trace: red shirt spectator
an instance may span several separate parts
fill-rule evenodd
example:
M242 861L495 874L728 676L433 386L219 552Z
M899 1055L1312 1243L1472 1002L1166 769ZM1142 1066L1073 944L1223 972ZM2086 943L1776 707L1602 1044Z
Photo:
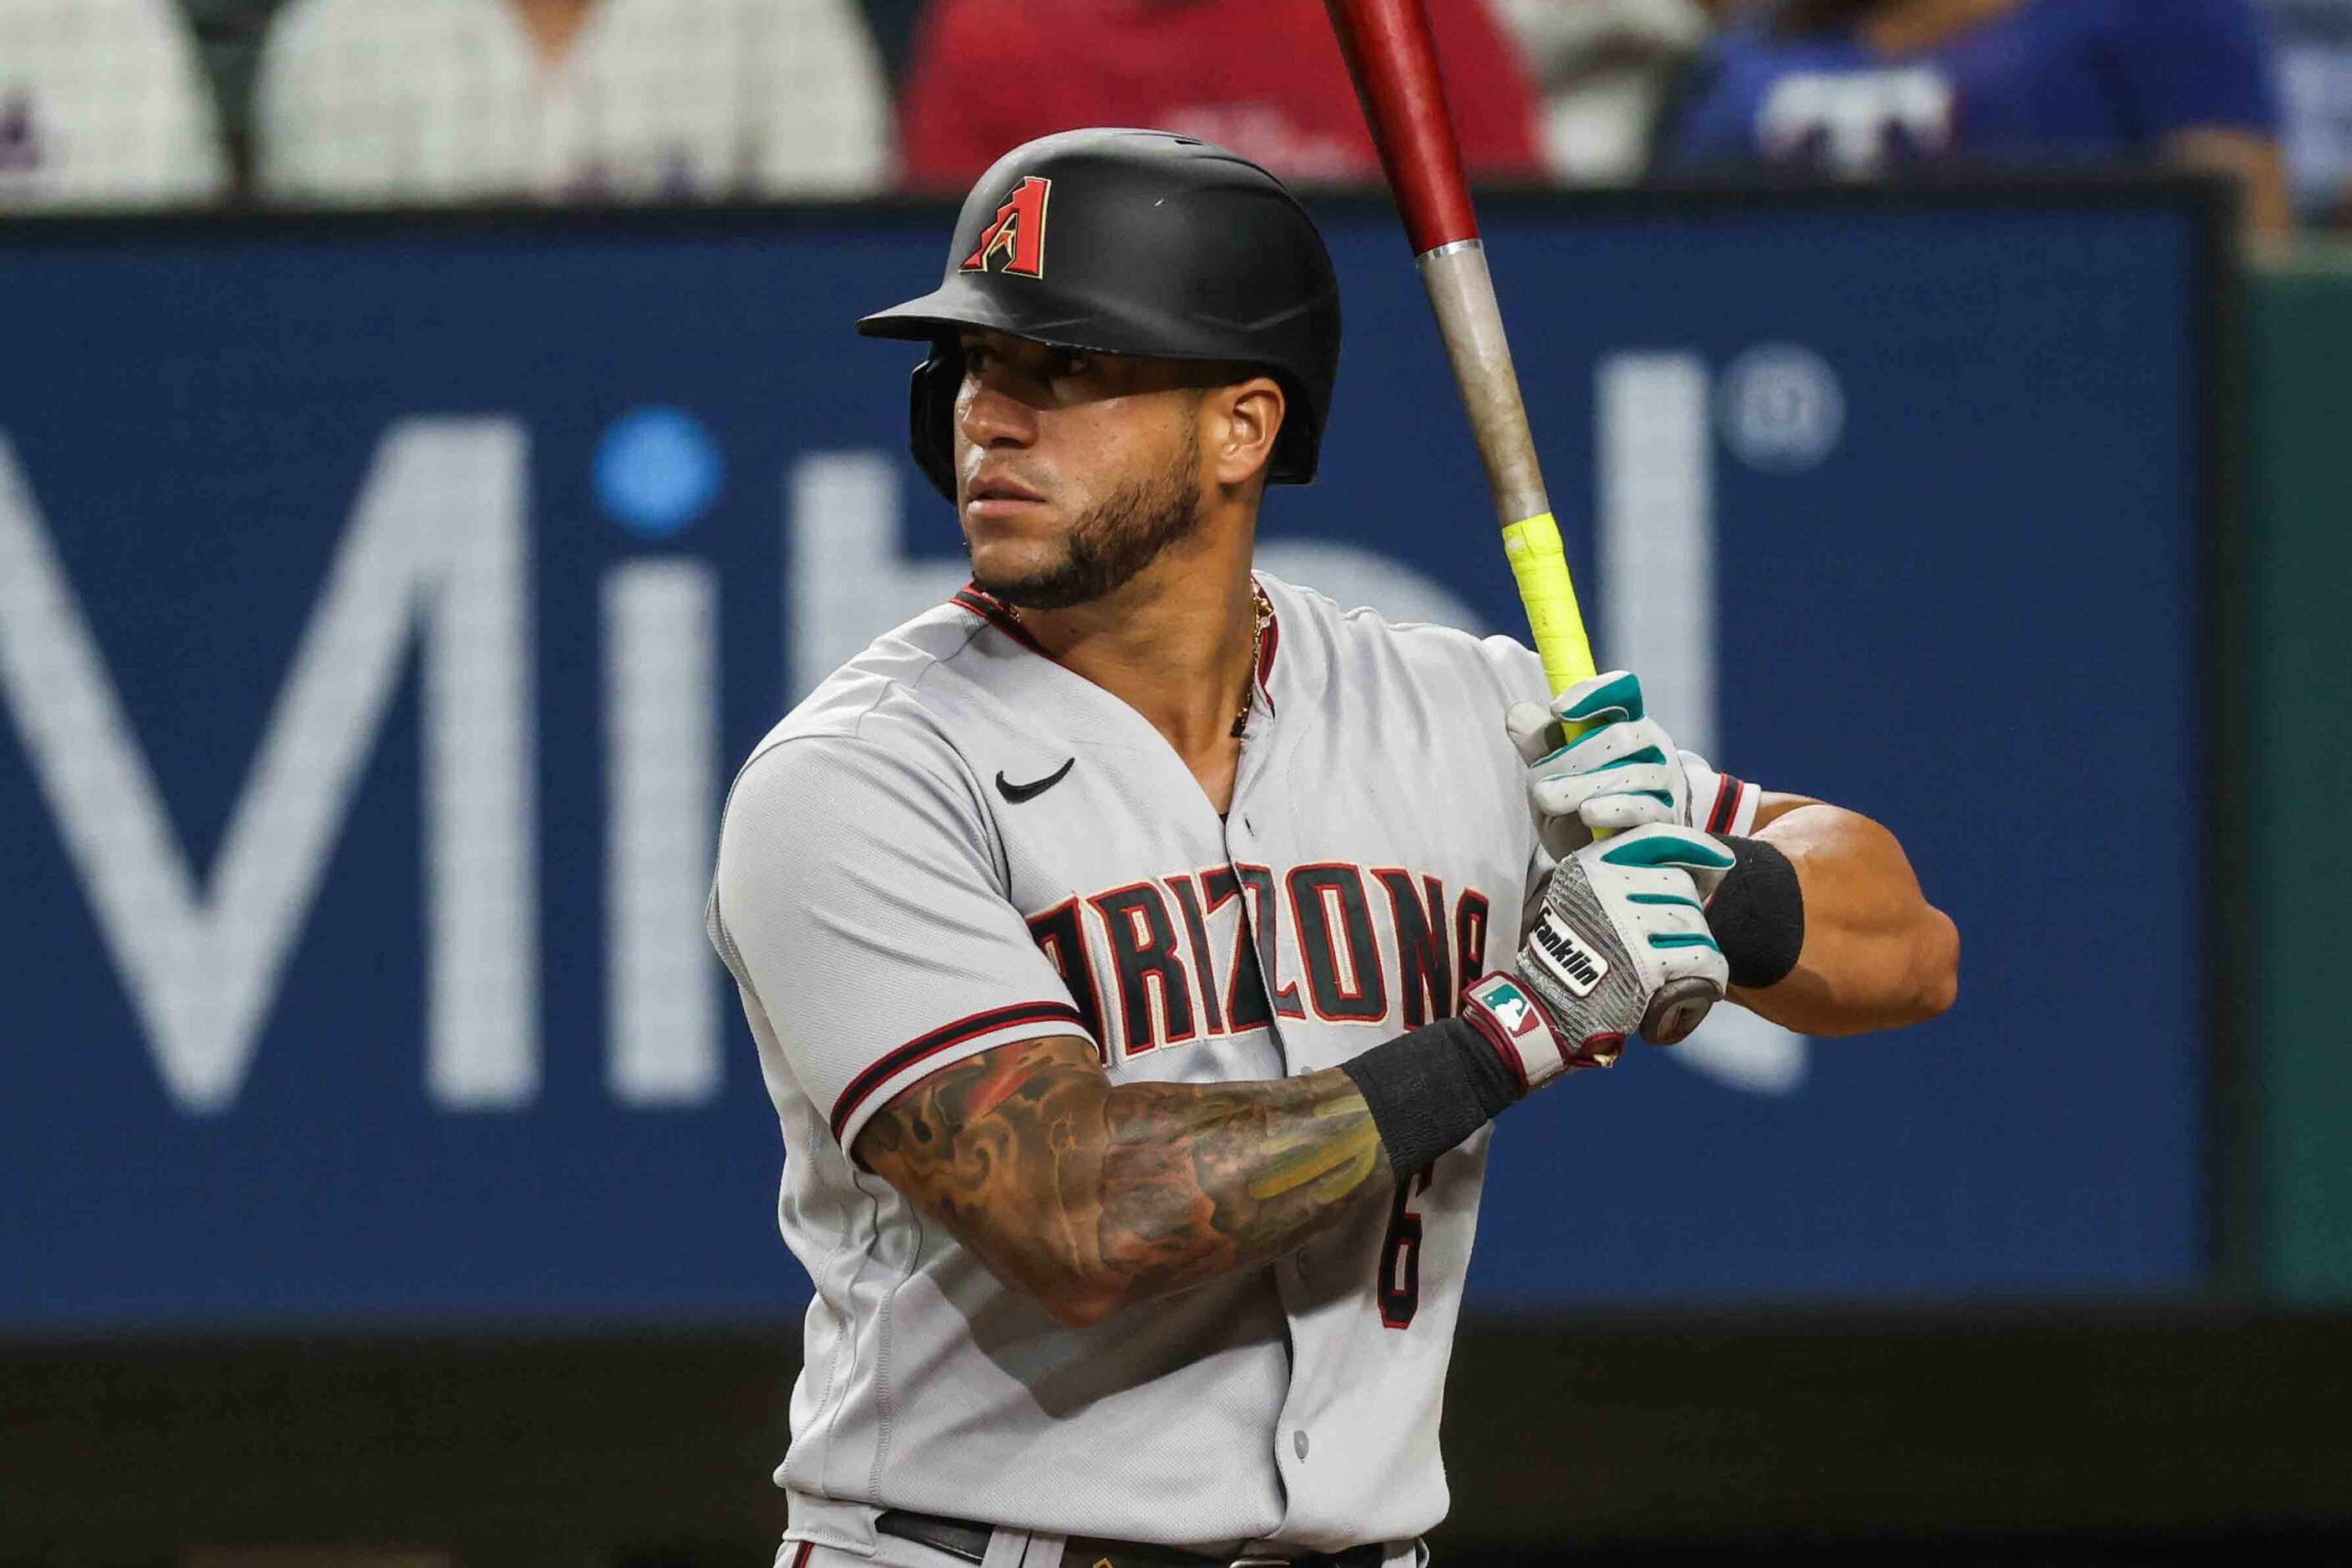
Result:
M1321 0L936 0L920 30L901 103L903 180L910 189L962 193L1003 153L1036 136L1089 125L1136 125L1200 136L1261 163L1284 180L1310 184L1372 182L1380 167ZM1542 178L1537 100L1518 58L1481 0L1436 0L1429 6L1447 96L1471 173L1485 177Z

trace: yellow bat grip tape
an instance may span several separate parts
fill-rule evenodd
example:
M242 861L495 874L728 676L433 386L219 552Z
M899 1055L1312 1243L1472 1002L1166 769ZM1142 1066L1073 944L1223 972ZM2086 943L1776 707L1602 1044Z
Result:
M1557 695L1597 672L1555 518L1548 511L1506 526L1502 531L1507 553L1552 692Z

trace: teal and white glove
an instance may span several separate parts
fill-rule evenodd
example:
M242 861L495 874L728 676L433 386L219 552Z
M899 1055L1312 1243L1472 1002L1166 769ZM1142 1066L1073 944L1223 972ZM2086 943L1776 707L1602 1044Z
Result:
M1512 971L1489 975L1466 991L1464 1015L1501 1051L1526 1092L1577 1068L1613 1066L1627 1035L1637 1030L1654 1044L1675 1044L1693 1031L1728 985L1728 964L1708 929L1703 906L1735 863L1734 856L1707 835L1685 828L1651 825L1588 847L1563 859L1551 875L1541 910L1527 933Z
M1528 767L1528 792L1546 849L1561 860L1594 840L1595 830L1620 832L1648 825L1692 826L1692 785L1685 758L1663 728L1646 714L1639 679L1627 671L1610 671L1579 682L1547 707L1528 701L1511 704L1505 716L1506 730Z

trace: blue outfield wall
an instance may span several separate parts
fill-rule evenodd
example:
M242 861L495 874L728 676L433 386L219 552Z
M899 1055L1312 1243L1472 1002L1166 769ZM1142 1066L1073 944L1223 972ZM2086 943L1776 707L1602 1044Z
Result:
M899 209L442 223L67 224L0 229L0 1328L792 1318L807 1288L773 1230L779 1143L733 995L693 922L719 794L734 762L815 674L959 583L953 521L902 450L908 348L856 340L853 317L929 286L945 217ZM2205 1072L2196 820L2207 395L2207 206L2189 191L2153 187L1884 198L1496 204L1488 238L1554 494L1604 655L1649 673L1667 723L1739 775L1854 805L1894 825L1966 941L1961 1006L1904 1036L1820 1043L1720 1019L1680 1054L1646 1053L1511 1113L1500 1129L1473 1293L1478 1305L2184 1290L2204 1279ZM1328 215L1351 325L1322 480L1269 502L1265 565L1396 612L1515 631L1517 607L1420 288L1384 206L1339 203ZM1396 761L1444 809L1444 758Z

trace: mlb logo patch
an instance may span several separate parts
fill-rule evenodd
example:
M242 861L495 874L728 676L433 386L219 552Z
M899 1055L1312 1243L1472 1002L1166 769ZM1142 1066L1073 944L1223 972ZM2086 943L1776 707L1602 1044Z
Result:
M1541 1020L1533 1002L1509 976L1497 973L1479 982L1471 988L1468 995L1493 1015L1513 1037L1525 1034Z

